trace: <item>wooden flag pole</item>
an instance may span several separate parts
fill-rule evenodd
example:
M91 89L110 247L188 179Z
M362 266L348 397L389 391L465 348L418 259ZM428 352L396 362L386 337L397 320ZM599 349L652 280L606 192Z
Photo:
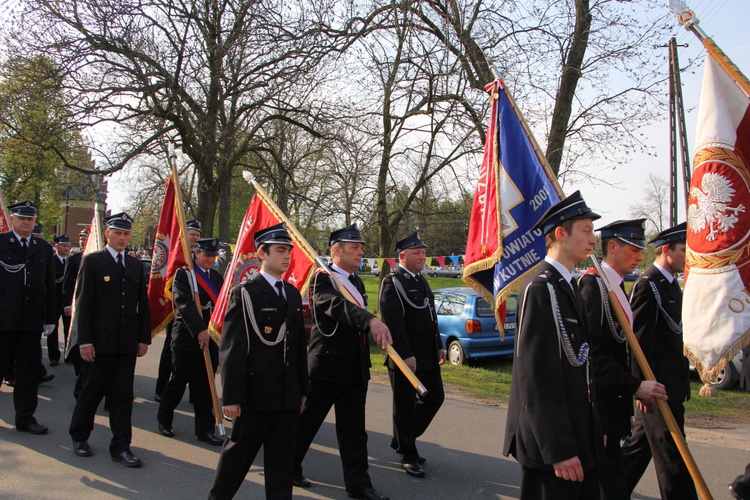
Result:
M327 267L320 259L316 252L309 244L303 236L299 233L294 225L269 196L260 184L248 173L245 173L248 175L242 174L246 181L250 183L269 208L275 217L285 223L289 232L300 246L304 253L335 281L342 295L345 299L355 303L354 299L348 291L333 273L329 272ZM401 357L391 345L387 345L386 351L391 358L419 393L423 397L427 395L427 389L413 372L406 364Z
M200 299L194 271L194 265L192 257L192 251L189 244L184 207L181 189L179 183L177 166L176 161L176 154L173 152L170 157L170 161L175 191L175 206L180 227L179 233L184 256L189 272L195 305L201 318L203 317L203 313L200 303ZM215 416L216 425L219 427L220 435L225 436L226 432L223 420L223 413L219 404L218 399L212 363L210 357L209 347L203 350L204 359Z
M591 258L598 274L605 284L608 294L610 303L613 307L618 323L625 333L630 349L646 379L656 381L655 377L635 335L629 321L619 301L601 268L596 256L592 254ZM681 455L695 483L697 489L704 500L713 500L711 494L688 447L684 437L666 401L657 398L656 402L660 412L665 421Z
M683 1L679 7L672 10L677 16L678 22L688 30L695 34L707 50L727 72L749 97L750 95L750 81L725 53L718 46L712 38L708 37L706 33L698 26L700 21L692 10L690 10Z

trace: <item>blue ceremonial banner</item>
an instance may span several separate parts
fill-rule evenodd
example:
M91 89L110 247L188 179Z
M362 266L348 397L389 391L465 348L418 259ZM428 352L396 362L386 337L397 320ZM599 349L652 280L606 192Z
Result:
M490 125L488 129L483 162L472 208L463 280L495 306L501 333L505 314L504 301L513 290L519 288L523 281L545 256L545 239L541 230L530 231L546 210L561 199L562 192L515 104L501 79L485 87L490 93L493 104Z

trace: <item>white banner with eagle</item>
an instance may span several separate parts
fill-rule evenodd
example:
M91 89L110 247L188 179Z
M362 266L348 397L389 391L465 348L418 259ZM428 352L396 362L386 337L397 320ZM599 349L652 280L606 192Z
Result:
M683 320L685 352L704 382L713 381L724 366L750 341L750 222L750 99L713 57L707 55L696 133L696 149L688 203L686 276L683 303Z

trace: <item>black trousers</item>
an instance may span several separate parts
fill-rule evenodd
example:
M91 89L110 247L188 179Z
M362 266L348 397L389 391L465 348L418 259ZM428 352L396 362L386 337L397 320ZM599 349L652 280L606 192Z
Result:
M343 385L311 378L306 405L302 410L298 426L296 442L296 455L294 461L294 472L296 476L302 475L302 462L315 436L332 406L335 407L335 423L340 457L342 462L346 491L355 492L372 487L368 472L367 434L365 428L365 407L368 383Z
M63 312L62 316L63 326L63 330L64 352L67 348L68 336L70 331L71 317L66 315Z
M264 451L264 468L266 500L291 500L293 487L293 465L295 449L295 436L299 414L298 410L262 411L249 411L243 406L240 416L234 420L230 438L224 443L215 474L209 498L220 500L233 498L239 489L262 444Z
M686 500L697 499L697 495L694 483L664 420L659 410L655 408L654 413L647 413L637 410L631 437L627 438L623 444L623 459L626 482L626 491L629 495L637 485L653 456L655 469L662 499ZM684 405L680 403L667 403L670 409L683 435L684 435Z
M46 337L46 342L48 350L48 359L51 361L59 361L61 356L59 345L59 327L60 317L64 315L61 313L57 313L54 324L54 328L51 334Z
M157 418L160 424L172 426L174 411L183 398L186 386L190 385L190 392L195 414L195 435L201 435L213 432L215 420L212 411L212 404L209 383L203 353L177 349L173 349L172 354L172 374L164 389L158 411Z
M37 422L34 415L38 402L38 394L39 372L42 354L40 341L42 336L40 331L5 331L0 333L2 344L0 351L0 373L7 377L15 375L15 384L13 392L13 397L15 412L15 427L25 427Z
M743 498L750 498L750 464L748 464L745 469L745 474L737 476L731 484L734 491Z
M82 361L80 378L82 387L73 412L69 432L73 441L87 441L94 426L95 413L103 397L107 394L110 400L110 427L113 435L109 449L113 456L129 449L132 437L131 419L133 402L133 388L136 354L105 354L97 353L93 363Z
M399 369L388 369L393 396L393 439L390 446L408 462L414 462L420 457L416 447L416 439L425 432L444 401L444 392L440 368L437 366L428 370L417 370L416 375L428 391L427 397L419 398L416 390Z
M172 337L173 321L166 325L166 335L160 357L158 369L158 374L155 389L155 394L159 395L163 395L164 390L171 376L173 363L172 356L171 341Z
M596 500L600 499L599 482L599 472L596 468L585 472L583 482L568 481L557 477L554 472L542 471L523 466L521 488L519 500Z
M620 437L616 435L607 435L607 442L604 450L605 454L604 462L599 466L600 478L601 500L629 500L630 496L626 488L625 475L623 465L623 457Z

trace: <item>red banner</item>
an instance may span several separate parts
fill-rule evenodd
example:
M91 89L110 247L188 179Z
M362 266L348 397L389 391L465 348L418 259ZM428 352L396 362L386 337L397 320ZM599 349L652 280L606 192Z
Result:
M224 283L210 321L209 331L216 341L220 337L230 294L234 287L260 271L260 264L254 244L253 233L270 226L275 225L281 222L273 213L266 202L256 194L252 198L241 227L231 264L227 267ZM290 234L295 243L291 256L291 263L283 278L302 292L305 288L312 273L314 262L303 251L296 238L296 231L289 230Z
M10 231L10 221L7 215L5 202L1 192L0 193L0 233L2 233Z
M165 196L160 215L152 258L151 272L148 290L148 295L151 313L152 338L161 332L174 319L170 289L172 280L177 269L186 265L184 254L180 240L180 226L175 208L175 187L171 176L167 179Z

